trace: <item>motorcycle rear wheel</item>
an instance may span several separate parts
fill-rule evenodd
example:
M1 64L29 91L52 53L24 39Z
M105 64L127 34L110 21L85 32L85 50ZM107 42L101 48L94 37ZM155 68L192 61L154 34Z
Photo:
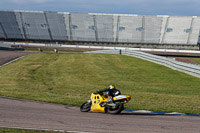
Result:
M91 107L91 104L87 102L86 102L82 104L80 108L81 113L82 112L86 112L90 111Z
M107 113L114 114L119 114L124 108L124 107L123 103L119 102L114 103L118 105L117 106L116 108L108 107L107 109Z

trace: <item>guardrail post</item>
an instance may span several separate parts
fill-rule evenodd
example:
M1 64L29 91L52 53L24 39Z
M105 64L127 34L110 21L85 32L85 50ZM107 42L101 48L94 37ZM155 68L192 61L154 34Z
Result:
M120 56L122 54L122 50L120 48L119 52Z

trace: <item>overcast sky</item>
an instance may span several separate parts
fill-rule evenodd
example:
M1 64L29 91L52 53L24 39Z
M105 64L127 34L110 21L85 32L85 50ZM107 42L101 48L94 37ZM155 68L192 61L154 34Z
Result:
M126 14L130 14L151 15L163 15L184 16L200 16L200 0L0 0L0 10L20 10L41 11L50 11L69 12L100 13L105 13Z

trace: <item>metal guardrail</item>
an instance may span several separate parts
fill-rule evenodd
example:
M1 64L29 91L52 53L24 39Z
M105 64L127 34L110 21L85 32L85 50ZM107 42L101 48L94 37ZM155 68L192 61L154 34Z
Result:
M185 63L177 61L174 59L160 56L154 55L151 54L138 51L130 50L97 50L99 51L95 51L85 52L88 53L98 53L115 54L120 54L134 57L146 60L153 62L157 64L163 65L167 67L171 68L175 70L181 71L194 76L200 78L200 65L197 65Z
M111 54L120 54L120 50L99 50L95 51L88 51L84 53L98 53Z
M11 48L11 46L12 44L4 42L0 42L0 47L6 47Z
M33 46L40 46L57 47L62 47L79 48L92 48L96 49L113 50L132 50L141 51L158 52L163 52L167 53L170 52L181 53L185 53L200 54L200 51L190 50L183 50L167 49L160 49L144 48L133 48L123 47L119 47L115 46L117 47L103 46L94 46L88 45L90 46L84 45L73 45L59 44L43 43L31 43L15 42L4 42L0 41L0 44L5 44L16 45Z

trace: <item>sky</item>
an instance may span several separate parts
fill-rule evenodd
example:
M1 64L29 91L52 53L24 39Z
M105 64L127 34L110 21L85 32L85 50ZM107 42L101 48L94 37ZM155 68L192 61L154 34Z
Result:
M102 13L123 14L129 14L150 15L161 15L182 16L200 16L200 0L0 0L0 10L18 10L39 11L47 11L68 12L93 13Z

